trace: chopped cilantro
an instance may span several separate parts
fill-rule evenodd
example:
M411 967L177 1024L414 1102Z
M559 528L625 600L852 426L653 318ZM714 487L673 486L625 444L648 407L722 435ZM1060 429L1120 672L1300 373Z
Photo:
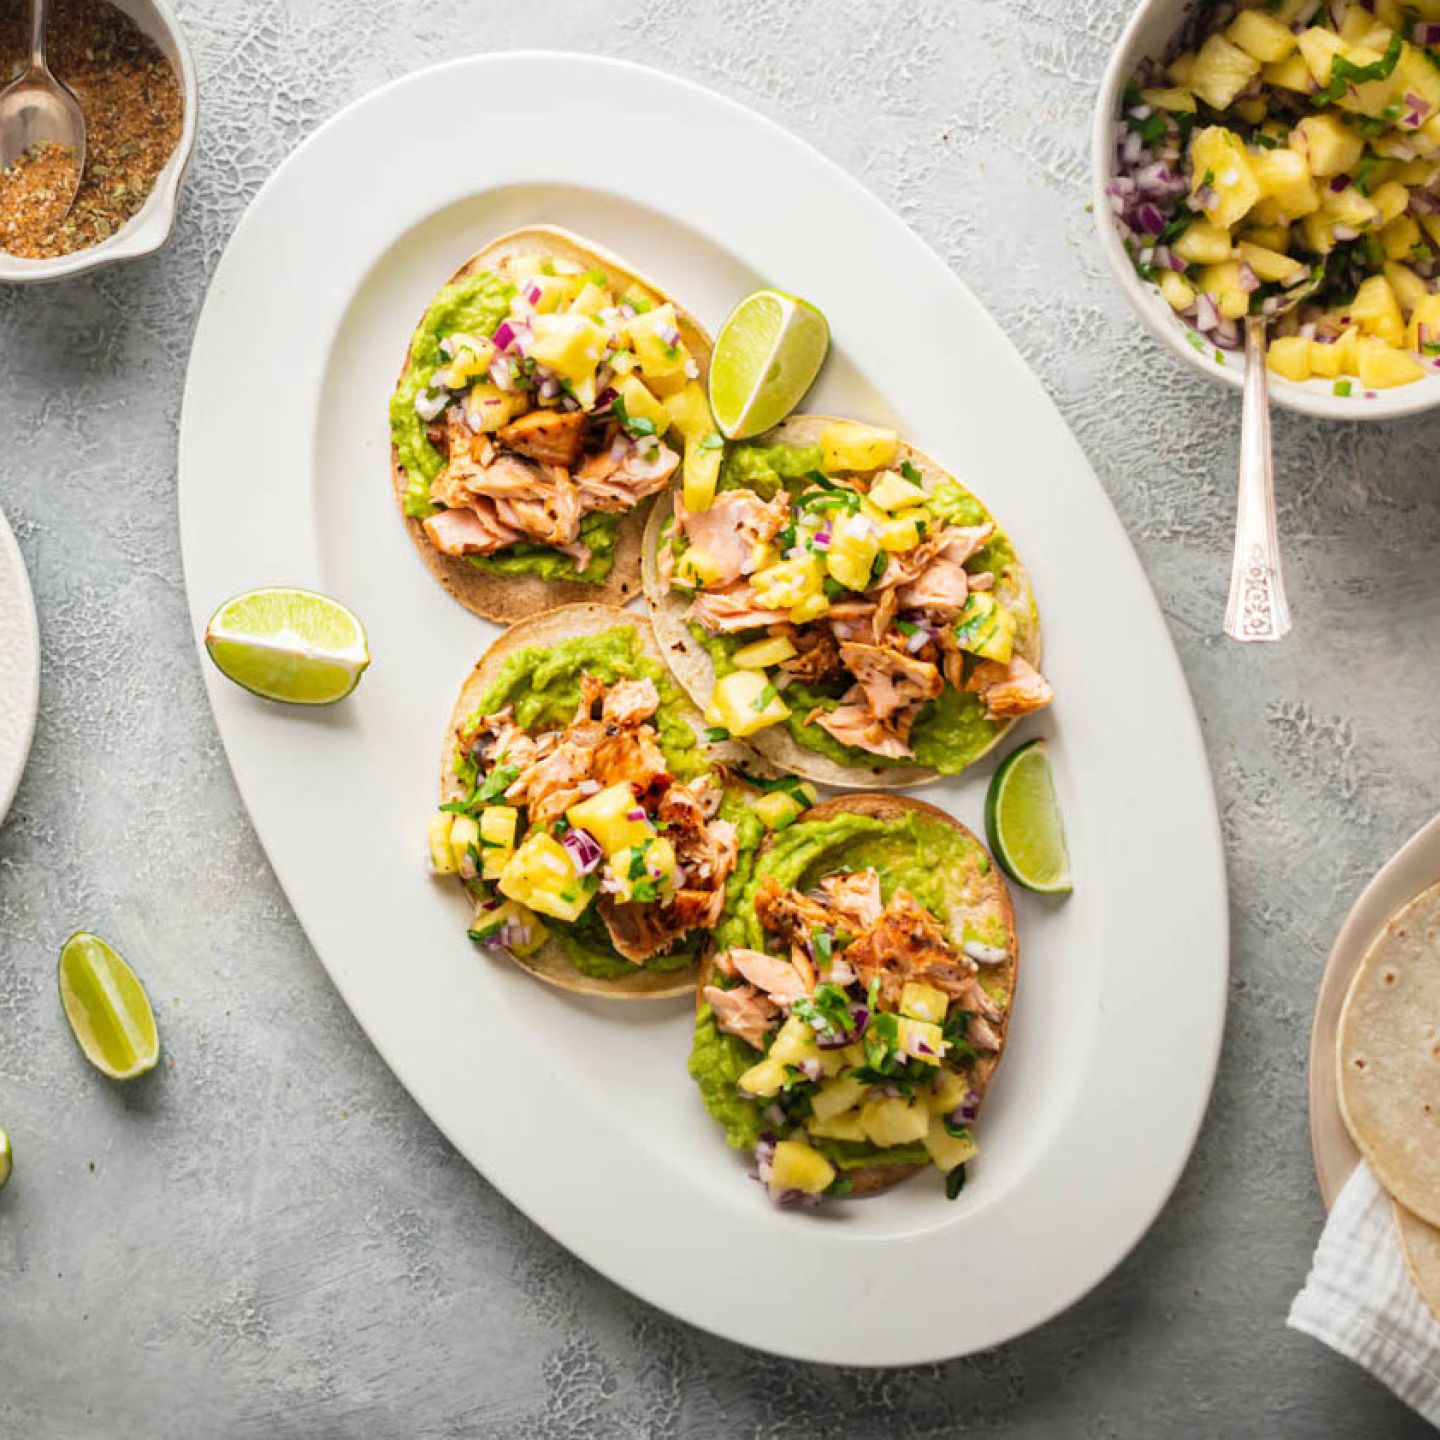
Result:
M704 731L704 737L708 743L718 743L730 739L730 732L725 727L711 726Z
M725 442L722 436L715 432L710 432L698 442L698 449L703 452L723 448Z
M1332 388L1334 395L1338 397L1349 397L1352 392L1352 382L1348 379L1336 380Z
M470 800L471 804L491 801L501 795L519 776L521 772L518 766L502 764L496 767L476 789Z
M751 703L751 708L757 713L761 713L778 697L778 692L773 683L767 683Z
M903 478L917 485L922 485L922 474L909 460L903 460L899 468Z
M947 1200L955 1200L963 1190L966 1178L966 1167L962 1164L947 1173L945 1180L945 1192Z
M1337 53L1332 59L1328 84L1313 95L1310 102L1317 107L1337 102L1347 94L1351 85L1388 79L1395 69L1401 57L1404 42L1397 32L1392 38L1384 56L1380 60L1367 65L1357 65ZM1393 107L1397 118L1401 108L1397 105Z
M657 429L655 422L647 417L631 417L628 413L623 397L617 394L612 401L612 412L627 433L634 437L647 437L656 435Z

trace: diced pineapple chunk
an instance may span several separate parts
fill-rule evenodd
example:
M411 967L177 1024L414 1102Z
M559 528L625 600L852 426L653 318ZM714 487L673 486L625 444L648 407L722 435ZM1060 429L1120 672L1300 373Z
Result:
M1193 71L1196 58L1194 51L1187 51L1178 56L1168 66L1166 72L1167 77L1177 86L1184 87L1188 85L1190 75Z
M710 406L703 387L697 381L691 381L664 401L664 407L668 413L668 424L674 426L687 441L700 440L712 433L716 433Z
M718 482L723 454L723 444L718 434L699 441L687 440L684 450L683 467L683 498L687 510L697 513L708 509L713 501Z
M1320 198L1303 156L1294 150L1281 148L1257 153L1252 159L1253 172L1261 189L1264 205L1256 207L1256 215L1264 223L1287 223L1315 211L1320 206Z
M518 414L523 412L530 404L527 392L518 389L506 392L487 382L479 382L471 386L465 397L464 404L467 420L473 431L490 434L508 424Z
M831 541L825 557L826 570L835 581L851 590L863 591L869 588L872 570L880 551L878 526L861 514L838 517L833 523Z
M459 867L451 847L451 833L454 816L451 812L437 811L430 819L427 834L428 850L432 869L438 874L456 874Z
M1323 256L1330 253L1335 247L1334 227L1335 222L1333 217L1318 211L1304 217L1300 222L1304 240L1304 249Z
M868 499L883 511L891 512L918 505L924 505L928 497L922 488L895 471L886 471L876 478L868 492Z
M1394 181L1389 181L1372 187L1369 197L1369 201L1378 213L1380 225L1386 225L1405 213L1409 203L1409 192L1406 186Z
M848 1110L826 1119L812 1118L807 1124L807 1132L815 1138L864 1143L868 1138L858 1110Z
M1328 85L1331 77L1331 68L1336 55L1351 49L1347 47L1337 34L1322 26L1308 27L1297 39L1298 48L1316 85L1322 87ZM1353 63L1358 63L1352 53L1345 56Z
M753 802L751 809L769 829L778 831L786 828L798 818L802 808L792 796L782 791L770 791Z
M851 422L840 421L825 427L821 433L823 469L827 474L865 472L889 467L895 463L898 451L898 435L892 430Z
M680 338L674 306L667 302L644 312L626 322L625 331L635 351L646 379L655 390L670 394L683 389L687 381L686 366L690 358L684 343Z
M1426 367L1412 355L1405 351L1393 348L1382 340L1374 338L1361 339L1358 372L1361 383L1367 389L1379 390L1412 383L1428 373Z
M931 1083L931 1089L926 1098L927 1108L932 1115L946 1115L957 1109L967 1098L971 1089L969 1079L958 1072L947 1068L942 1070Z
M791 607L789 614L790 622L799 625L819 618L830 611L830 599L822 592L808 596L797 605Z
M748 1095L766 1098L773 1097L783 1088L787 1075L785 1065L771 1056L767 1056L738 1077L737 1086Z
M1270 369L1285 378L1302 383L1310 377L1309 355L1311 343L1308 339L1298 336L1278 337L1268 345L1267 362Z
M582 314L592 318L597 318L600 312L612 303L612 298L607 288L593 280L586 280L567 308L571 313Z
M499 889L506 896L539 912L567 922L576 920L589 903L590 895L582 884L573 859L565 848L549 833L537 830L530 833L512 855L499 880Z
M1241 260L1248 264L1260 280L1290 286L1305 276L1306 268L1303 263L1289 256L1247 241L1241 241L1237 247Z
M692 546L682 552L675 563L674 580L678 586L694 589L703 588L716 580L720 573L719 565L709 552L696 546Z
M899 1011L901 1015L935 1024L943 1024L948 1007L949 996L944 991L922 982L911 981L904 984L899 1003Z
M1365 150L1365 142L1359 133L1343 123L1337 114L1307 115L1290 133L1290 146L1303 158L1311 174L1325 179L1354 169Z
M1206 265L1220 263L1232 257L1233 243L1229 231L1221 228L1202 218L1196 218L1174 242L1173 252L1189 264Z
M482 810L479 825L479 837L484 844L512 848L515 842L519 813L515 807L500 805L489 805Z
M674 898L675 886L676 856L671 842L663 835L616 852L607 859L608 873L615 887L614 894L621 903L647 903L666 902Z
M1160 88L1143 89L1140 93L1140 98L1146 104L1158 109L1176 113L1192 113L1197 109L1194 97L1188 90L1178 87L1164 87Z
M619 379L616 387L628 418L632 421L647 421L653 426L657 435L663 436L672 424L671 414L665 402L657 398L634 373Z
M454 815L450 833L451 852L456 871L466 878L473 878L476 873L476 863L470 851L479 849L480 832L478 822L468 815Z
M1261 77L1265 84L1302 93L1309 93L1315 88L1313 79L1303 56L1298 53L1293 53L1284 60L1267 64L1262 68Z
M1162 295L1174 310L1181 311L1187 309L1195 301L1196 293L1193 288L1178 271L1168 270L1161 271L1156 280Z
M583 275L547 275L543 273L533 276L524 289L525 297L538 313L551 313L564 308L580 294L586 283Z
M924 1140L927 1150L935 1164L946 1173L975 1158L978 1153L978 1147L968 1133L963 1136L952 1136L948 1131L942 1116L936 1115L931 1118Z
M913 1143L923 1140L929 1128L930 1117L925 1106L919 1101L896 1097L871 1100L861 1108L861 1119L867 1138L874 1144L882 1148Z
M1322 207L1333 219L1336 224L1362 230L1378 224L1380 216L1377 207L1353 184L1339 191L1326 188L1322 196Z
M1245 242L1282 254L1287 253L1290 242L1290 233L1288 227L1283 225L1264 226L1260 225L1248 225L1242 237Z
M780 561L755 572L750 578L758 604L768 609L789 609L800 604L811 596L822 595L825 570L821 557L813 553L803 552L791 558Z
M1260 62L1219 34L1213 34L1202 44L1184 84L1215 110L1225 110L1260 71Z
M898 1045L901 1052L923 1063L939 1066L943 1057L945 1043L940 1025L921 1020L901 1017L898 1022Z
M1309 343L1308 365L1311 375L1319 378L1332 379L1338 378L1345 372L1343 367L1344 353L1341 346L1335 342L1327 343L1312 339Z
M1383 272L1396 296L1403 313L1408 316L1413 310L1416 304L1429 295L1429 287L1423 279L1407 266L1391 260L1384 265Z
M1001 664L1009 664L1013 654L1017 625L1014 613L990 592L974 591L969 594L957 618L954 629L954 639L961 649Z
M532 338L530 353L537 363L546 366L559 378L576 385L592 380L604 348L606 336L602 328L586 316L568 313L560 314L536 315L532 322Z
M1404 333L1404 320L1398 300L1390 283L1383 275L1371 275L1362 282L1348 310L1364 335L1378 337L1394 347L1402 344Z
M773 636L747 644L733 653L732 662L738 669L763 669L791 658L797 653L796 648L789 638L782 636Z
M584 829L595 838L607 855L641 844L655 836L655 829L638 804L630 783L621 781L567 808L566 818L576 829Z
M811 1097L812 1114L819 1120L828 1120L856 1106L866 1093L867 1087L864 1082L852 1076L843 1076L824 1082Z
M1269 63L1283 60L1295 50L1296 38L1288 26L1262 10L1251 9L1240 11L1224 33L1229 40L1256 60Z
M888 553L899 553L912 549L919 544L931 520L930 512L918 509L894 516L880 523L878 536L879 548Z
M1192 196L1204 190L1210 191L1210 202L1203 207L1205 215L1218 227L1229 228L1238 222L1262 196L1262 190L1252 161L1238 135L1223 126L1208 126L1195 132L1190 141L1190 162L1192 169Z
M488 901L488 908L476 909L469 933L472 939L483 945L498 945L501 931L509 927L503 948L517 955L528 955L539 949L548 937L548 932L536 914L524 905L512 900L507 900L498 905Z
M1440 294L1432 294L1417 302L1411 314L1406 336L1406 343L1409 349L1431 356L1440 355Z
M723 727L733 736L742 738L786 719L790 713L776 689L763 672L748 670L736 670L718 680L705 716L708 724Z
M1382 247L1388 259L1398 261L1407 259L1415 248L1422 243L1422 234L1418 221L1407 213L1391 221L1385 226L1380 236Z
M771 1165L769 1188L776 1193L794 1189L807 1194L822 1194L834 1181L837 1175L834 1166L818 1151L806 1144L791 1140L783 1140L776 1143Z

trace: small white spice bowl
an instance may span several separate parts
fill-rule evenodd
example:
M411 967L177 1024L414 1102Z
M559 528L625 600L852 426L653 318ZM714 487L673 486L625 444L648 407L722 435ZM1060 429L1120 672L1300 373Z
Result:
M179 192L193 150L196 128L198 97L195 63L185 34L166 0L107 0L118 10L132 19L140 31L152 40L178 76L182 94L182 125L178 143L141 208L109 238L91 247L51 259L25 259L0 251L0 283L19 284L51 281L89 272L120 261L151 255L168 240L175 222Z
M1172 310L1154 283L1140 279L1122 242L1106 188L1115 177L1117 156L1115 126L1121 117L1126 83L1144 59L1163 57L1171 41L1197 7L1196 0L1143 0L1119 39L1101 83L1092 128L1092 203L1101 246L1115 279L1136 314L1155 339L1191 367L1238 392L1243 384L1244 356L1242 351L1222 351L1192 328ZM1324 378L1295 383L1271 371L1268 378L1272 404L1320 419L1371 420L1403 417L1440 407L1440 367L1429 375L1410 384L1379 391L1366 391L1352 376L1349 396L1334 394L1335 382Z

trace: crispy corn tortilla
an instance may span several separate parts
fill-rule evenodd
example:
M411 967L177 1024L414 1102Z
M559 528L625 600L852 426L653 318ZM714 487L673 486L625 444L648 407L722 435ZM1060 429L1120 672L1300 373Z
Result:
M484 654L463 685L451 716L443 747L440 780L440 804L464 798L466 787L453 771L459 748L458 731L476 710L481 696L510 656L528 648L546 648L580 636L598 635L618 627L634 627L643 653L664 665L652 628L643 615L600 603L560 607L509 628ZM544 982L572 992L621 999L650 999L688 994L696 984L699 965L666 973L637 967L633 973L610 980L589 976L576 969L553 936L536 952L523 956L504 952L520 966ZM697 713L690 718L699 735L704 726ZM711 753L725 759L724 750L712 749Z
M657 558L662 528L674 512L668 493L658 497L645 531L642 559L644 591L655 629L669 656L672 670L702 711L710 702L717 678L706 648L691 634L685 615L691 600L677 591L662 591ZM783 723L771 726L748 738L747 743L780 771L839 788L890 789L910 788L942 778L933 768L919 765L841 764L798 743ZM1008 585L998 584L994 593L1017 612L1016 652L1039 670L1041 661L1041 631L1029 578L1022 564L1014 565ZM794 415L753 443L802 446L818 443L824 427L838 422L837 417L815 414ZM955 478L930 457L901 440L896 464L907 461L920 472L925 489ZM1015 722L1000 725L978 760L996 746Z
M985 980L1000 983L990 992L1005 1011L1000 1021L993 1026L1000 1040L1000 1050L978 1060L969 1072L979 1107L1004 1053L1018 973L1019 952L1012 900L1000 868L992 863L988 873L989 897L999 900L1008 937L1009 958L1003 964L981 967ZM796 823L827 820L841 814L862 815L885 821L914 812L946 825L980 845L977 836L945 810L911 797L866 793L838 796L816 805L798 817ZM933 1167L928 1164L876 1165L845 1170L844 1175L852 1182L851 1198L877 1194ZM704 1008L703 989L714 980L713 954L706 956L696 990L697 1012ZM959 949L962 937L951 928L950 939Z
M639 592L641 539L647 517L658 496L643 500L620 521L612 571L602 584L548 580L536 575L498 575L477 568L462 557L446 556L432 544L420 521L403 513L408 478L393 444L389 447L392 484L403 522L427 567L454 598L476 614L503 623L517 621L567 602L622 604ZM538 257L571 261L587 268L602 268L622 290L636 283L674 305L680 335L700 366L702 384L707 373L713 342L694 317L661 289L613 253L562 228L542 225L519 229L497 239L475 254L445 284L452 284L480 270L493 269L511 258ZM409 364L409 348L399 373L402 378Z
M1415 1216L1398 1202L1391 1201L1403 1259L1419 1296L1436 1320L1440 1322L1440 1230Z
M1437 883L1399 911L1369 949L1351 984L1340 1017L1336 1054L1338 1099L1347 1128L1383 1187L1419 1219L1440 1227L1440 887Z

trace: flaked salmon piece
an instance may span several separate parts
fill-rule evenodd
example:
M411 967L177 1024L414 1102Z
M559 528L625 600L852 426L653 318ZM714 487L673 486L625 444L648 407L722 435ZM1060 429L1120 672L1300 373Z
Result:
M943 626L935 632L935 638L940 654L941 669L945 679L952 688L958 690L963 689L965 653L960 647L951 628L947 626Z
M687 927L673 914L673 908L643 903L617 903L611 895L602 894L596 905L615 949L623 957L638 965L653 956L669 950L684 934Z
M763 952L740 947L730 949L728 958L733 969L744 979L776 1003L788 1005L810 993L796 968L790 961L771 956Z
M1007 666L993 661L982 661L976 665L965 685L965 689L979 694L987 709L987 719L1018 718L1048 706L1054 699L1054 690L1038 671L1020 655L1014 655Z
M965 1039L973 1047L978 1050L999 1051L1001 1044L1000 1039L989 1023L982 1016L974 1015L967 1024Z
M845 693L840 704L830 711L818 708L807 717L807 723L817 724L839 742L885 758L900 759L914 757L908 742L910 717L902 712L888 724L877 718L869 706L862 688L857 684ZM904 734L897 727L903 725Z
M594 746L591 771L603 788L622 782L629 782L639 794L667 773L667 762L658 745L655 731L646 724L629 729L607 724L607 732Z
M899 603L895 590L880 591L875 601L846 601L832 606L826 617L832 632L838 641L864 641L867 636L877 645L881 644L894 619Z
M942 982L938 988L944 988L962 1008L980 1016L986 1020L996 1022L1002 1018L1003 1012L999 1006L984 988L973 969L966 969L963 963L957 962L953 974L937 975L939 967L933 966L927 974L927 979L933 976Z
M789 522L789 497L782 492L769 502L762 501L750 491L737 490L718 493L707 510L696 512L684 511L681 497L677 496L678 520L691 546L707 556L716 575L706 580L705 589L722 590L752 571L755 546L770 541Z
M522 535L503 524L497 517L483 514L472 508L444 509L421 522L430 542L444 554L457 557L474 554L488 555L515 543Z
M876 923L846 949L843 956L867 989L878 979L879 1008L894 1010L897 1006L906 980L923 980L949 992L953 989L948 979L955 966L966 964L949 945L939 921L904 887L897 888Z
M592 721L596 719L596 709L605 699L607 692L605 682L591 672L582 671L580 679L580 696L574 718L574 723Z
M601 727L593 726L573 727L553 751L522 772L504 793L508 803L528 806L527 822L531 825L551 824L595 787L586 783L594 780L595 738L592 733Z
M659 705L659 694L654 682L648 678L620 680L605 695L600 717L603 721L624 727L637 725L654 715Z
M508 500L545 500L553 489L557 476L564 473L553 467L544 467L519 455L500 452L484 467L477 464L466 468L456 475L468 494ZM452 459L450 470L456 471L456 462Z
M912 549L891 554L884 572L867 593L910 584L918 578L936 558L943 558L961 566L994 534L994 523L987 522L979 526L971 527L946 526L928 536Z
M766 876L757 888L754 904L757 918L765 930L778 936L789 946L809 947L814 931L832 929L834 921L830 910L823 904L799 892L781 885L771 876Z
M844 678L844 671L837 642L830 628L822 625L809 625L802 627L791 625L776 626L776 633L783 635L796 647L797 654L778 665L782 674L807 684L820 684Z
M646 437L639 444L620 433L607 448L587 458L574 473L583 511L622 512L630 510L642 499L663 489L679 464L680 456L657 438Z
M841 658L863 690L868 707L876 720L887 721L900 712L939 696L945 685L935 664L884 647L848 641L840 647Z
M878 921L883 908L880 880L877 872L871 868L845 874L835 874L824 877L820 882L820 888L825 898L825 902L845 923L852 934L860 934Z
M891 592L897 596L900 605L909 610L927 610L933 617L946 621L953 620L966 603L971 587L970 578L962 565L945 558L935 558L916 579Z
M775 1007L751 986L743 985L734 989L724 990L717 986L705 986L702 991L702 999L711 1007L717 1029L724 1033L736 1035L757 1050L763 1049L766 1035L774 1028L777 1013Z
M482 718L477 725L462 727L458 734L461 750L468 754L475 754L477 746L486 764L491 767L506 764L515 765L523 771L540 759L545 752L541 742L551 736L533 737L513 721L513 707L508 705L493 714Z
M686 619L693 621L712 633L728 633L788 621L789 611L763 608L757 603L751 584L745 582L732 586L729 590L699 593L686 613Z
M498 430L495 435L501 445L544 464L571 469L581 455L587 421L585 412L539 408L532 411Z
M501 518L538 542L558 547L574 543L578 538L581 510L578 490L564 470L549 471L542 489L534 495L497 495L492 497ZM489 474L501 468L498 463L483 474Z

